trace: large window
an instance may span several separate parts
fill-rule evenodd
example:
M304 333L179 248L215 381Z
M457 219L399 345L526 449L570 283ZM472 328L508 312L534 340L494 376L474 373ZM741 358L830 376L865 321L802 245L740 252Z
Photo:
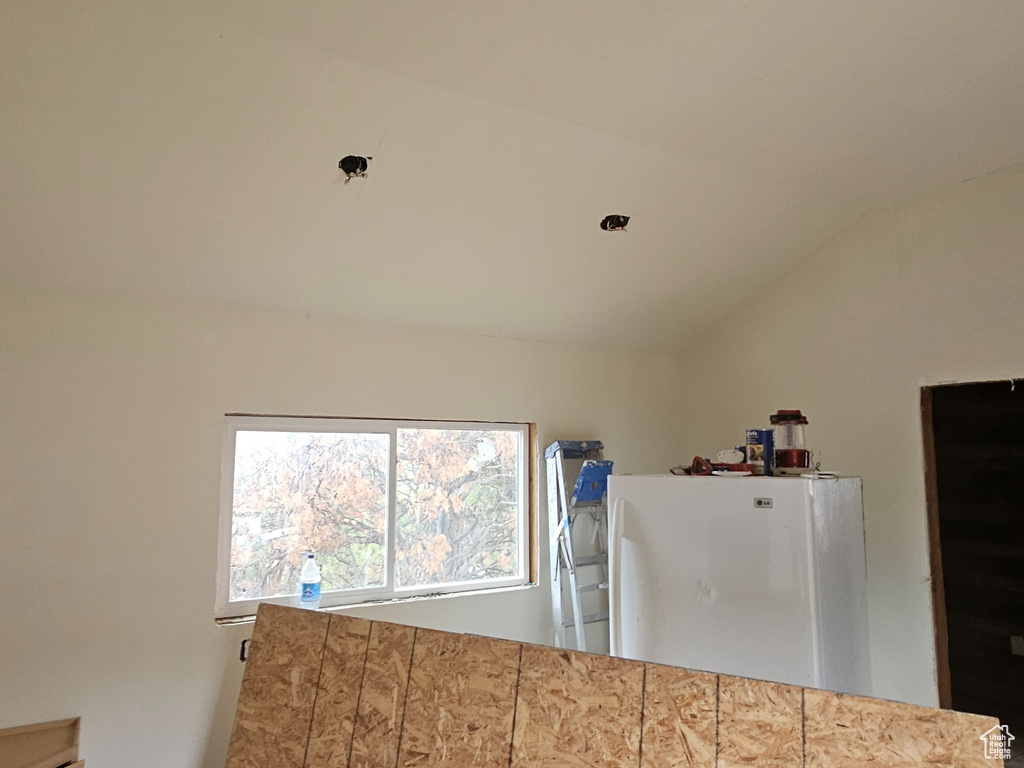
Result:
M517 424L243 416L227 416L222 474L222 502L216 612L221 618L251 615L259 601L288 602L296 600L305 553L314 552L323 577L321 607L394 598L525 584L529 577L529 425Z

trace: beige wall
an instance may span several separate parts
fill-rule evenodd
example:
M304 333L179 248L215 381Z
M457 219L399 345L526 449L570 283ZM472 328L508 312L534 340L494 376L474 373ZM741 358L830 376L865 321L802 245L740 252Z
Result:
M659 471L684 458L738 443L745 427L762 425L777 408L800 407L810 415L809 439L826 467L865 477L874 678L878 696L935 704L918 396L921 384L1024 376L1024 216L1024 172L1018 167L861 220L747 305L680 359L478 337L416 333L182 304L152 304L56 293L0 290L0 690L0 726L82 714L84 757L107 766L221 766L242 667L235 654L248 627L218 628L212 620L222 414L229 411L537 421L541 446L560 437L601 437L620 471ZM532 590L376 608L380 618L538 642L548 640L547 586Z
M212 619L223 413L238 412L536 421L541 446L560 438L602 438L623 471L659 471L670 465L678 433L676 388L682 371L672 356L620 353L480 337L419 334L246 312L21 291L0 291L0 616L0 726L82 715L82 753L91 766L222 766L242 668L237 646L249 627L216 627ZM418 602L360 612L390 620L538 642L550 640L545 560L541 587L497 595Z
M825 468L864 477L874 687L878 696L936 705L919 397L920 386L951 381L998 380L1024 376L1024 171L1017 167L963 183L913 203L866 216L756 296L685 355L687 386L680 401L692 404L681 445L687 457L742 442L745 427L767 426L767 415L780 408L801 408L809 416L808 441Z

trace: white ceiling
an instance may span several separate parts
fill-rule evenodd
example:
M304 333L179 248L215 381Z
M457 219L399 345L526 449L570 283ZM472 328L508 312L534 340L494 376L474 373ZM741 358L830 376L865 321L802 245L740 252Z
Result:
M773 298L755 293L866 211L1024 159L1024 4L1016 0L692 0L518 2L354 0L163 0L19 0L7 3L0 33L0 280L22 285L216 302L549 341L676 349L746 300L769 312ZM375 155L369 179L341 185L336 160L348 153ZM611 212L634 216L627 233L602 233L597 222Z

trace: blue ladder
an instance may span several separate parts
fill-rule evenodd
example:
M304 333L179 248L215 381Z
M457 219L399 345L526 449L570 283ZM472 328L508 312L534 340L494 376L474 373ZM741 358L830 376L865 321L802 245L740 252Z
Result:
M608 582L607 563L607 478L612 472L613 462L603 460L603 444L599 441L555 441L546 450L552 591L552 611L556 646L566 648L566 628L573 628L576 650L586 651L585 625L608 621L609 615L605 598L594 612L583 613L583 594L600 591L607 595ZM580 543L574 533L577 517L582 514L588 514L591 535L586 554L577 554ZM572 618L565 616L566 591L572 608ZM593 578L585 582L581 577L581 568Z

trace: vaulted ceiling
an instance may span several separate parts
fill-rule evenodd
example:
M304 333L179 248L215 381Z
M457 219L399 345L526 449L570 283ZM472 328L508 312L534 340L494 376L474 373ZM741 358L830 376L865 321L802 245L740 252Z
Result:
M376 0L171 0L12 0L0 31L0 280L19 285L234 304L395 324L542 340L674 349L747 301L769 312L772 298L759 292L866 211L1024 160L1024 5L1016 0L694 0L515 2ZM341 184L336 161L345 154L373 155L369 178ZM627 233L602 232L597 223L611 212L633 216Z

